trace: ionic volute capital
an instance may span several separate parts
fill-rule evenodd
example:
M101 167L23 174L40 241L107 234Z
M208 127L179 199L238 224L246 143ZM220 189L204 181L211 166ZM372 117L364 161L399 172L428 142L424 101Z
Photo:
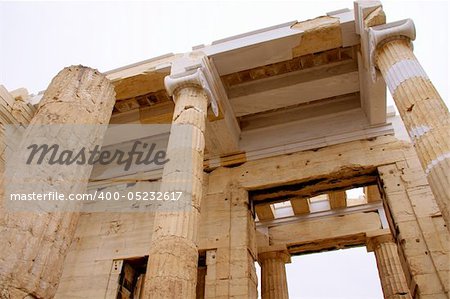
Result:
M413 20L409 19L404 19L406 20L402 20L381 25L368 28L369 45L370 65L372 72L373 79L375 79L376 74L375 70L376 66L376 53L377 49L387 42L398 39L406 39L411 41L415 40L416 34L415 28Z
M213 88L212 76L208 68L207 57L203 56L199 56L193 57L187 54L172 62L170 75L165 77L164 82L166 90L171 97L175 93L177 89L193 85L201 88L207 95L209 103L215 116L219 115L217 100L217 96Z

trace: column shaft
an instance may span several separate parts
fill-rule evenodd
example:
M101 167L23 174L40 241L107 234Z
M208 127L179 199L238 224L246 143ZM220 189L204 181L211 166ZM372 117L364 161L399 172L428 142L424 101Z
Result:
M450 229L450 115L447 107L415 57L410 46L410 39L397 39L386 42L376 49L376 62L389 88L407 130L413 142L430 185L448 228Z
M375 246L374 251L376 258L379 274L384 296L385 299L411 299L411 297L407 283L403 271L398 254L396 245L392 240L387 242L380 242Z
M263 299L289 299L286 273L285 264L290 259L288 254L284 252L266 252L259 255L259 259L261 267L261 294Z
M170 160L165 164L162 181L162 191L173 190L182 191L183 195L177 207L172 207L170 211L161 211L156 214L149 257L145 286L146 298L195 298L198 258L197 235L200 213L200 205L202 194L204 139L204 132L207 110L207 96L200 86L192 85L179 87L174 93L175 108L170 136L167 151L167 155Z
M7 211L5 207L0 213L0 290L0 298L53 298L57 289L65 257L75 231L78 218L78 212ZM52 80L44 95L39 108L26 130L22 144L34 143L36 135L43 134L42 126L51 127L51 125L70 124L76 125L87 124L93 125L108 124L115 101L115 94L113 86L106 77L97 71L83 66L73 66L64 69ZM70 165L52 166L46 165L36 178L33 174L21 173L17 174L18 184L23 184L24 193L31 192L42 193L55 191L55 181L66 181L58 192L63 193L81 193L85 192L92 166L81 166L74 164ZM103 126L84 126L91 131L86 139L80 139L78 135L70 136L56 136L54 141L49 137L48 142L54 142L63 148L76 141L80 147L85 146L89 149L92 144L101 144L103 130L98 128ZM34 179L35 184L26 185L27 179ZM75 181L73 173L77 174ZM21 146L18 150L24 150Z

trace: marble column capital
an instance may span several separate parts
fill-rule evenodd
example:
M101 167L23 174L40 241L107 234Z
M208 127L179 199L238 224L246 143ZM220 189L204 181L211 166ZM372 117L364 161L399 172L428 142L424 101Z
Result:
M202 89L207 96L209 104L210 104L214 114L218 117L217 93L213 85L213 77L209 65L208 58L205 56L197 56L186 54L172 62L171 71L170 75L166 76L164 79L164 85L169 96L173 96L179 89L189 87L197 87Z
M415 40L416 36L416 32L414 23L412 19L406 19L381 25L370 27L368 29L369 57L369 67L370 67L373 79L375 79L376 75L375 69L377 68L376 59L376 53L377 49L387 42L398 39L406 39L410 41Z

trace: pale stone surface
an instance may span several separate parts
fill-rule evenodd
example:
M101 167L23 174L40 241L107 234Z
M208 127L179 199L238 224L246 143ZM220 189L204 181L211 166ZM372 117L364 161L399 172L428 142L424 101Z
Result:
M440 280L445 279L449 247L448 234L441 217L415 152L408 143L398 141L392 135L368 141L357 141L325 148L317 152L311 151L253 161L234 168L220 167L205 176L200 224L199 235L199 250L207 252L207 273L205 279L205 298L226 298L239 292L241 298L256 298L257 279L255 274L256 246L255 225L251 213L247 192L240 185L263 186L267 184L284 184L292 181L323 176L344 165L357 165L364 167L380 165L379 169L384 195L393 219L393 225L399 229L397 238L402 255L400 259L408 277L408 284L417 285L422 297L432 294L444 294ZM147 255L153 229L153 216L139 213L95 213L81 216L76 235L76 240L71 247L66 262L57 298L96 296L98 289L106 289L113 259L128 258ZM294 235L301 236L302 229L307 223L285 225L287 231L301 231ZM357 226L366 230L376 229L381 224L365 226L358 222ZM372 220L372 213L362 214ZM302 167L301 173L291 167ZM333 229L331 225L327 235L332 235ZM350 215L343 218L353 218L359 215ZM294 237L289 242L298 242ZM272 231L281 230L273 227Z
M381 197L380 193L378 189L378 186L374 185L370 186L364 187L364 193L366 197L367 202L375 202L383 200L381 198Z
M330 207L333 209L345 208L347 205L346 199L347 199L345 191L340 191L336 192L332 192L328 194L328 198L330 203Z
M29 123L34 115L36 110L33 105L25 103L27 92L24 88L14 91L8 92L4 86L0 85L0 134L1 138L0 149L0 171L2 174L4 170L5 158L5 152L8 145L5 142L5 125L9 124L13 125L26 127Z
M75 230L78 218L78 213L64 212L42 213L32 212L11 212L1 209L1 228L0 261L2 265L0 273L1 298L23 298L27 296L38 298L50 298L54 297L62 270L64 260ZM28 127L24 138L32 138L38 125L65 124L107 124L111 115L115 99L115 93L113 87L106 77L97 71L83 66L73 66L64 69L54 78L45 93L39 108ZM53 175L62 175L68 177L78 169L76 165L65 167L56 172L50 168L40 184L41 191L52 186ZM71 193L80 193L85 190L90 174L90 170L85 170L84 182L79 182L69 187ZM89 140L79 140L89 144L102 138L93 134Z
M174 181L181 182L176 186L177 190L191 190L191 200L183 193L185 209L166 212L158 212L155 217L154 232L152 236L145 286L145 298L195 298L198 256L198 238L197 234L200 216L200 207L202 195L204 140L204 132L207 109L207 96L200 86L190 85L175 90L174 96L175 108L167 152L168 157L177 157L169 161L165 166L162 181L162 190ZM177 131L185 128L188 135L186 138L177 139ZM177 159L184 156L186 159Z
M448 294L448 283L450 244L450 238L443 219L419 162L415 151L411 148L405 152L405 161L379 167L378 169L382 186L388 214L391 218L394 234L399 248L400 258L410 290L415 290L421 296L433 294Z
M286 273L285 264L290 262L290 256L286 250L282 251L272 251L262 252L258 254L258 260L261 266L261 295L263 299L289 299L288 291Z
M230 176L225 188L217 192L213 189L209 190L205 198L205 204L202 208L202 219L200 233L200 248L218 248L207 252L207 273L205 281L205 298L257 298L257 281L255 265L256 255L256 238L255 223L249 207L248 193L232 180L234 179ZM210 180L208 185L215 184L215 180Z
M396 245L391 235L381 235L369 238L368 243L369 250L375 253L379 275L384 296L385 299L412 299L401 264Z
M392 134L390 130L378 135L355 135L354 128L341 122L335 124L349 129L349 136L339 134L323 144L307 139L308 146L290 147L274 149L268 139L276 139L276 134L263 126L303 110L290 109L290 114L257 115L247 119L261 124L254 140L260 147L261 153L239 151L243 136L233 131L230 137L224 120L234 114L221 109L216 122L205 125L207 106L207 95L198 82L191 81L174 91L175 107L172 133L168 148L171 162L165 165L161 188L174 188L191 193L193 201L179 203L189 208L185 211L159 212L156 216L150 213L102 213L82 214L76 226L77 215L55 214L50 217L32 217L18 222L0 216L0 226L17 233L13 241L22 244L13 248L6 242L1 243L0 261L10 269L19 265L3 259L21 256L28 260L26 267L20 265L16 268L23 273L31 269L25 288L33 284L56 286L63 262L64 266L56 298L116 298L121 268L113 266L120 261L149 255L144 298L257 298L257 279L254 264L258 256L262 267L263 298L288 298L284 265L288 258L288 252L256 250L262 246L289 248L291 254L303 250L318 251L318 244L325 244L329 248L342 248L345 244L364 245L367 232L381 228L380 215L375 210L313 220L307 218L310 211L306 193L338 191L330 196L331 213L346 210L344 187L370 184L367 194L369 206L381 208L381 199L396 243L380 242L374 246L386 298L448 298L449 285L449 235L436 201L446 214L446 201L434 197L414 150L409 143L399 141L392 136L371 137ZM417 64L407 42L394 40L379 49L377 60L379 68L393 92L403 119L414 141L435 194L448 195L448 115L436 92L420 70L417 76L409 78ZM322 17L292 26L304 31L300 44L286 52L291 56L299 56L297 63L310 64L321 72L304 72L304 81L336 71L328 65L337 57L345 56L367 46L363 32L343 31L343 24L338 17ZM174 63L179 57L171 56L113 72L117 92L122 100L115 109L124 110L139 107L138 100L156 105L122 116L130 122L136 114L142 123L144 114L158 122L171 116L173 104L163 90L162 78L167 75L167 62ZM302 221L280 224L272 211L269 200L256 207L251 195L253 191L294 185L305 182L305 194L290 198L295 216ZM352 71L354 93L362 82L359 92L365 100L364 108L371 125L385 122L384 84L376 84L377 92L361 90L374 82L356 68L356 61L350 61L344 65ZM107 121L106 109L79 107L69 102L44 105L38 114L53 119L65 114L64 121ZM333 97L340 88L345 94L351 83L342 77L325 81L336 85L317 84L307 92L316 99L325 89ZM363 28L385 23L385 15L378 1L371 1L362 18ZM286 92L286 101L265 91L248 103L250 108L259 107L263 95L268 104L285 109L288 104L298 104L290 92ZM226 148L225 156L215 157L204 173L205 131L215 129L210 153L223 153L216 148ZM321 135L326 125L303 123L303 127L282 131L287 139L302 130L312 136ZM264 65L259 70L265 75L294 70L292 64ZM24 287L9 289L11 298L30 296L48 298L53 294L23 293ZM241 72L242 79L259 80L258 69ZM164 94L166 102L157 104L149 95L150 91ZM254 213L269 222L269 227L258 226L258 241ZM199 251L206 255L206 268L197 269ZM355 48L342 48L349 37L355 40ZM179 71L189 73L200 65L183 66ZM327 105L316 110L333 114L337 112ZM76 230L74 241L69 247L70 233ZM241 52L234 52L236 60L244 60ZM214 84L220 85L224 77L216 76ZM162 116L156 108L167 104ZM159 173L147 179L159 181L161 177ZM407 73L395 73L404 66L408 68ZM269 80L262 80L260 84L266 88ZM355 29L350 19L346 28ZM168 187L174 180L180 182L174 187ZM37 256L36 263L28 262L31 257ZM397 64L406 59L415 63ZM44 236L40 240L35 237L36 232ZM46 259L47 254L61 258ZM360 57L360 64L369 57ZM240 77L234 72L229 78ZM16 95L26 94L22 89ZM239 99L233 105L242 104ZM289 83L283 79L279 84Z
M449 230L450 227L450 115L447 107L429 79L421 75L423 70L419 69L413 74L399 84L395 90L391 90L393 98L397 106L408 133L413 141L420 160L443 216ZM414 61L416 65L420 65L413 53L408 39L396 39L385 43L376 50L376 62L385 80L393 80L396 72L401 78L401 73L407 71L393 67L397 64L406 61Z

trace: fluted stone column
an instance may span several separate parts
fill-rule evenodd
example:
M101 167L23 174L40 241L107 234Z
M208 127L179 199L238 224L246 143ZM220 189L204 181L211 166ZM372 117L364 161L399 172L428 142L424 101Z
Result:
M448 229L450 229L450 115L447 107L413 53L412 49L411 40L415 39L414 23L410 19L370 28L369 33L372 55L372 62L380 71L392 95L407 130L413 142L433 193L445 220Z
M290 262L290 256L286 249L280 249L274 250L272 251L263 251L259 250L258 258L261 268L261 295L263 299L289 299L285 264ZM272 250L268 248L267 250Z
M412 299L408 286L401 264L397 249L397 246L390 233L380 235L368 236L367 243L367 247L368 251L373 251L375 255L380 279L383 292L385 299Z
M0 207L0 298L54 298L62 271L64 260L76 228L79 213L59 210L54 212L32 211L10 211L3 205L7 199L3 198ZM43 134L43 127L51 129L62 125L69 125L69 136L60 133L54 138L48 138L48 142L54 142L62 148L74 143L82 147L101 143L105 127L96 125L108 124L115 101L114 87L107 78L96 70L81 66L72 66L64 69L54 78L45 92L38 110L28 126L23 138L22 145L33 143L38 135ZM58 193L85 193L92 166L74 164L53 166L44 165L36 178L34 173L16 173L17 184L23 187L24 192L32 192L43 193L55 190L55 182L61 181L64 183L58 187ZM85 138L81 139L80 134L71 135L70 128L83 127ZM35 184L26 185L27 179L31 179ZM79 126L86 124L96 126ZM18 150L25 150L22 146Z
M175 190L184 192L181 199L174 207L173 202L161 207L161 211L156 214L148 263L145 287L145 298L188 298L195 298L198 260L197 238L200 215L200 206L202 195L203 167L203 161L205 142L204 137L208 98L204 89L205 79L203 71L199 68L192 69L188 66L197 63L189 58L184 57L172 65L171 75L165 78L166 89L173 97L175 107L167 151L167 155L170 160L164 165L161 191Z

